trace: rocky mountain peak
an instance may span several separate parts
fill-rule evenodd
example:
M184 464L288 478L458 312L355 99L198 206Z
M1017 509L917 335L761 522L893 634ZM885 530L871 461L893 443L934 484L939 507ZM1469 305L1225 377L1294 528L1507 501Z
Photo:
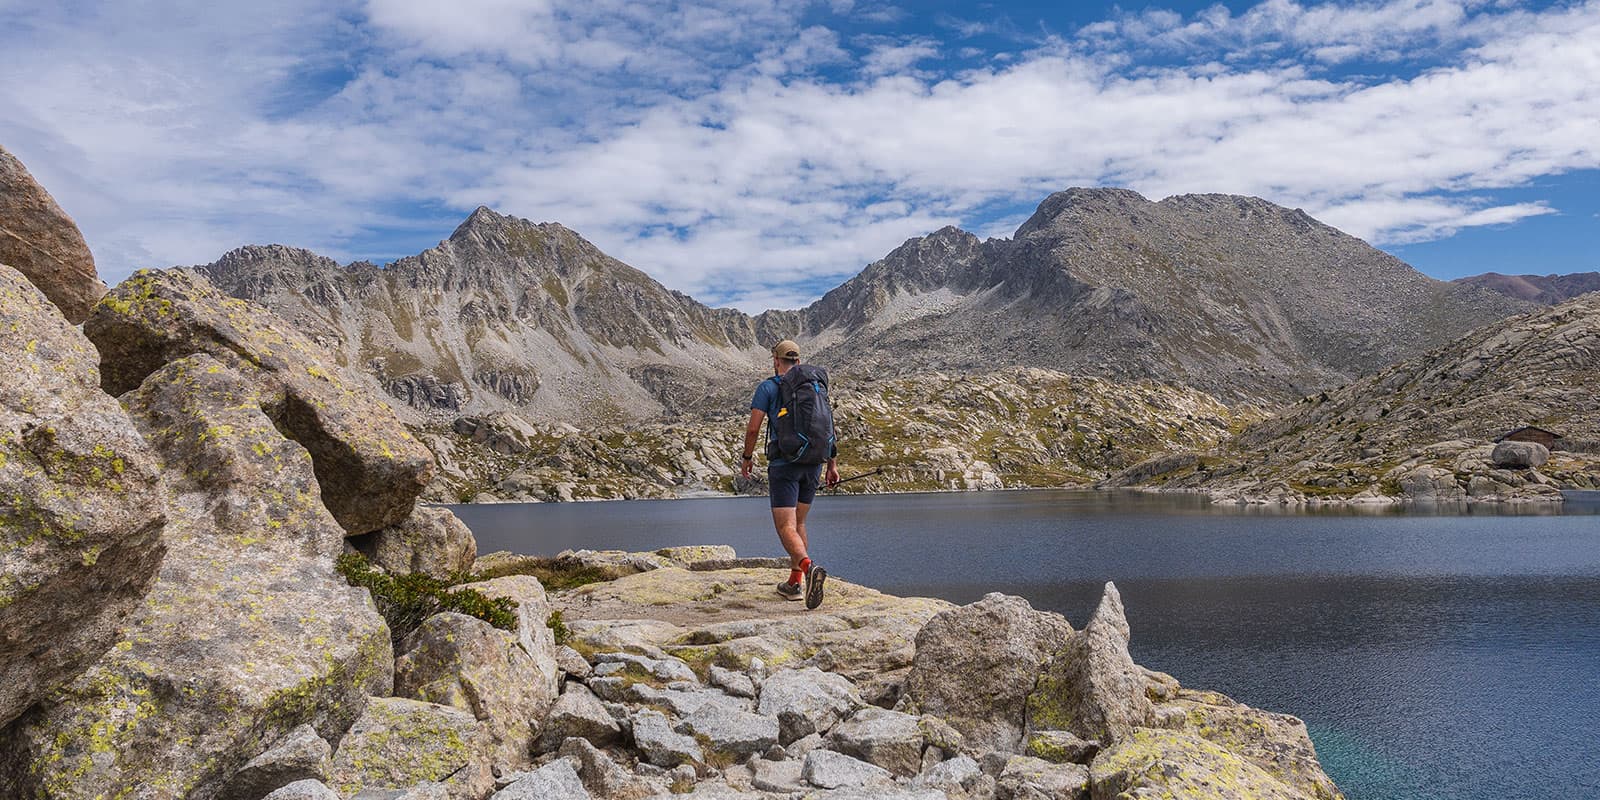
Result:
M449 238L454 239L473 231L497 229L514 218L500 214L484 205L480 205L457 227Z
M1018 228L1013 238L1018 240L1071 223L1086 215L1107 212L1126 212L1151 205L1150 201L1137 192L1128 189L1109 187L1074 187L1052 194L1039 204L1034 214Z
M232 294L245 299L260 300L279 290L308 291L320 300L345 293L340 285L347 273L336 261L306 249L278 244L242 246L226 253L214 263L195 268L212 282Z
M224 254L212 266L218 271L242 271L268 266L274 269L297 266L309 269L326 268L338 268L338 264L333 259L319 255L307 249L278 244L241 246Z

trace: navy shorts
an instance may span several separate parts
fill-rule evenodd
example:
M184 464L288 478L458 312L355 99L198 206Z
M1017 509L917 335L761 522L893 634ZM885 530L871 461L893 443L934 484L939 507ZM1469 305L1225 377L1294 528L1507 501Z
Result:
M799 503L810 504L813 500L818 486L822 465L810 465L785 464L767 466L771 508L793 508Z

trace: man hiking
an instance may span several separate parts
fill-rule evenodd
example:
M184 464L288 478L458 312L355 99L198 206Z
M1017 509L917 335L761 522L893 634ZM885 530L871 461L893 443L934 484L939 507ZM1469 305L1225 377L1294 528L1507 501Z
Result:
M815 609L822 601L826 571L808 557L805 520L819 484L819 473L825 465L827 485L838 482L832 431L832 414L826 398L827 372L809 365L801 367L798 344L786 339L772 348L774 376L763 381L756 389L750 403L751 412L744 436L741 473L746 480L751 477L755 444L764 419L767 423L767 468L772 518L780 541L790 558L791 570L787 580L776 587L779 594L789 600L805 600L807 609Z

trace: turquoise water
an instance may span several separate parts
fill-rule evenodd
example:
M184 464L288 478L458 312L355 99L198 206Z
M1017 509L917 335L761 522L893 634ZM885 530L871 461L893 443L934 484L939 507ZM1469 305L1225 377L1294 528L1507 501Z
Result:
M1128 609L1134 658L1185 682L1307 720L1325 768L1352 800L1399 800L1600 797L1600 515L1600 504L1571 504L1559 514L1510 514L1498 509L1298 513L1206 506L1194 498L1061 492L819 497L809 526L813 557L840 577L898 594L930 595L966 603L991 590L1018 594L1081 625L1092 609L1104 580L1116 580ZM500 549L549 554L571 547L647 549L676 544L727 543L744 555L780 555L763 499L704 500L454 507L479 538L480 553Z

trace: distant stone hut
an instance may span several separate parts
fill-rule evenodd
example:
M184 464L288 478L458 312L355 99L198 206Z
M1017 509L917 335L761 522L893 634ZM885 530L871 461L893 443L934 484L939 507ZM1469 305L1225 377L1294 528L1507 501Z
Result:
M1495 439L1496 443L1510 441L1538 443L1550 450L1554 450L1556 441L1564 438L1561 434L1535 426L1524 426L1515 429Z

